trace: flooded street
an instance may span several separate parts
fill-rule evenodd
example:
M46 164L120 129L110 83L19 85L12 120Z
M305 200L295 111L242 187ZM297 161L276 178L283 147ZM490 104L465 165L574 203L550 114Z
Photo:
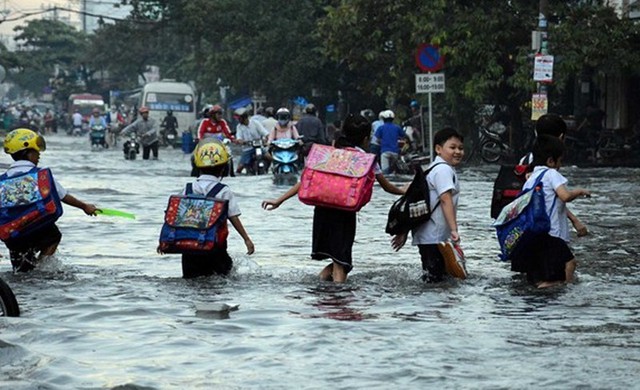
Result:
M255 243L256 253L247 257L241 237L230 226L229 251L235 262L232 277L182 280L179 254L160 256L155 252L168 196L181 190L189 180L190 159L179 150L160 149L160 161L126 161L119 149L92 153L87 140L60 135L47 137L48 148L40 160L73 195L91 204L136 213L136 220L103 216L91 217L68 205L58 224L63 235L57 256L32 273L14 276L5 246L1 247L0 276L12 287L22 310L19 318L0 317L0 389L107 389L126 384L155 389L277 389L286 388L309 389L540 388L637 388L640 369L640 245L636 226L640 208L640 168L562 168L571 186L591 189L593 196L568 205L592 233L571 243L579 263L577 284L539 291L509 271L509 265L496 260L499 250L489 215L490 196L498 166L463 167L459 172L461 191L458 219L470 278L463 282L452 281L435 286L423 285L417 248L406 245L398 254L392 251L384 230L388 209L395 197L375 187L372 201L359 214L354 256L354 270L344 286L320 282L316 275L326 263L310 260L312 208L292 199L271 213L260 209L261 200L281 195L288 187L274 187L271 176L225 178L238 197L242 222ZM222 304L239 305L236 311L210 310ZM399 184L411 177L392 177Z

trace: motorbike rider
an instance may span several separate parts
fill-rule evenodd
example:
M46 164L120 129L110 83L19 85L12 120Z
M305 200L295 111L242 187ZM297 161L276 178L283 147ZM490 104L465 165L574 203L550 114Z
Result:
M72 129L82 129L83 120L83 116L82 115L79 111L78 109L74 109L74 113L72 116Z
M387 110L382 113L384 124L376 130L375 137L380 140L380 149L381 155L380 160L381 164L381 168L384 174L388 174L395 169L396 163L399 157L400 152L400 148L398 144L400 140L408 138L403 129L393 122L395 116L392 110Z
M240 174L244 168L252 166L254 157L254 149L252 145L252 141L263 140L267 138L269 134L260 121L253 118L249 118L249 112L244 108L238 108L235 112L239 122L236 128L236 139L238 143L244 145L242 151L242 156L236 170L236 174Z
M283 107L277 110L275 117L277 121L276 125L273 130L270 131L268 139L268 144L278 139L284 139L286 138L300 140L300 136L296 127L291 121L291 114L288 109Z
M307 156L311 147L315 143L324 144L324 145L328 144L324 125L317 116L317 110L314 104L309 103L305 107L302 118L296 123L296 127L299 133L303 138L303 145L301 153L303 157Z
M120 113L116 105L112 105L110 109L105 118L109 134L109 145L113 147L116 143L116 138L119 132L120 128L124 126L125 122L124 116Z
M262 124L269 133L273 130L278 122L275 118L275 109L272 107L267 107L265 110L266 119L262 120Z
M145 106L141 106L138 111L140 115L138 117L134 122L124 128L122 131L123 136L127 136L130 132L134 134L139 138L143 148L143 159L148 161L151 152L153 152L153 159L158 160L158 152L159 136L158 127L156 121L150 118L149 117L149 108Z
M89 128L91 128L97 125L101 125L102 126L106 129L107 125L106 119L102 116L101 117L101 112L99 108L94 108L92 111L92 115L89 119Z
M205 119L200 124L198 131L198 140L201 140L209 136L216 135L221 135L235 142L235 138L232 134L226 121L223 117L224 109L219 105L213 105L205 114Z
M163 120L160 126L164 129L163 133L166 142L167 134L171 133L177 136L178 124L177 118L173 114L172 110L167 110L166 115Z

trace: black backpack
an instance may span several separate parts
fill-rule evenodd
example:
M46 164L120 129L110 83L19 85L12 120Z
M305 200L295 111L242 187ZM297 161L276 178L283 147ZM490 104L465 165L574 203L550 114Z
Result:
M405 194L394 202L389 211L385 232L391 235L403 234L429 220L432 213L440 203L439 200L432 209L430 203L429 191L426 180L426 177L433 168L444 163L439 163L434 165L424 172L418 164L415 168L415 175Z

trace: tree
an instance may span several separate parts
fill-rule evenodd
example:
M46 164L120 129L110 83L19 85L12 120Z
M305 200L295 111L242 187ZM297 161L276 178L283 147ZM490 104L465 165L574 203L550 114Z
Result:
M12 81L24 88L37 94L41 93L43 87L49 85L49 79L53 77L56 71L64 70L73 71L80 65L80 58L86 50L88 42L86 35L61 22L53 20L38 19L29 21L24 25L17 26L14 30L17 34L14 39L18 44L18 49L14 54L12 67L21 71L14 72L11 77Z

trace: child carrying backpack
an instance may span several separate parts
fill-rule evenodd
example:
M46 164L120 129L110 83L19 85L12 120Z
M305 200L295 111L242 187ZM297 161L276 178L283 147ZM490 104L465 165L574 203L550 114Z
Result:
M378 164L374 162L375 156L365 153L364 149L369 143L371 125L367 119L358 114L349 114L343 125L341 137L336 141L337 149L316 144L311 150L300 182L295 185L277 199L262 201L262 207L267 210L276 209L286 200L298 194L301 201L314 206L312 249L311 258L315 260L331 259L331 263L324 267L319 276L323 281L345 282L348 274L352 269L352 248L354 243L356 230L356 212L370 200L374 177L386 192L400 195L404 192L389 182L381 172Z
M30 129L20 128L8 133L4 140L4 152L11 155L14 161L5 174L0 176L0 238L9 249L12 266L15 272L26 272L32 270L44 257L53 255L62 237L61 233L55 223L63 212L61 202L83 210L85 214L95 216L97 208L92 204L84 203L73 196L56 181L48 168L38 168L40 154L47 149L44 138Z
M196 147L193 154L193 162L200 172L196 182L187 184L184 194L171 196L165 214L165 221L162 227L158 249L158 253L182 253L182 268L183 278L191 278L216 274L227 275L232 270L233 262L227 251L227 239L228 233L227 220L229 220L244 240L248 256L254 253L254 245L240 220L240 210L233 192L220 180L228 169L229 156L225 146L216 138L210 137L201 141Z
M456 214L460 187L454 167L460 164L464 155L463 138L454 128L445 128L435 133L433 142L435 152L437 156L431 164L426 179L431 209L429 219L411 230L412 236L412 244L418 246L423 270L423 280L429 283L442 281L446 272L458 277L466 277L466 271L463 264L457 262L452 246L448 245L442 248L439 243L450 241L457 243L460 239ZM403 247L408 237L408 231L393 236L392 247L397 251ZM446 250L447 257L443 256L442 249Z
M544 205L531 204L527 210L531 210L533 219L532 223L521 225L520 231L516 232L517 227L510 229L512 234L498 235L504 258L511 260L511 270L517 272L525 272L529 281L540 288L552 286L559 283L572 281L577 262L568 245L570 239L566 204L579 197L590 197L590 192L585 189L570 190L566 187L567 179L558 172L562 164L562 158L565 149L562 141L555 137L542 135L538 138L533 155L533 172L523 187L523 194L513 202L516 203L528 193L534 203L537 198L543 199ZM508 204L496 223L500 233L503 220L512 220L518 216L516 211L508 217L509 210L518 210ZM536 190L542 193L543 198L532 194ZM533 208L542 209L543 215L539 212L533 213Z

